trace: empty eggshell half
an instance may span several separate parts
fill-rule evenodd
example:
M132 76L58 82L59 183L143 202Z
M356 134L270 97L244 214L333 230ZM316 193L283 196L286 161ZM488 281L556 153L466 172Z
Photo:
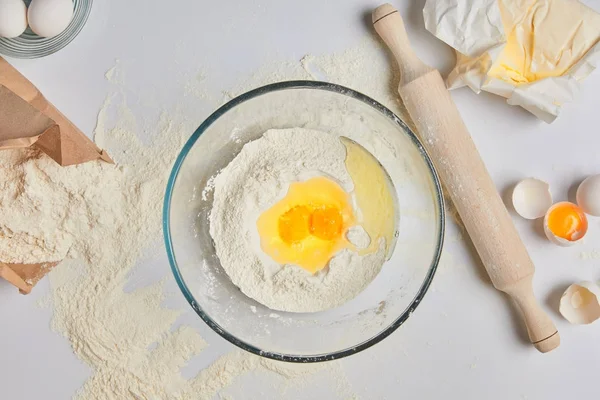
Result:
M584 281L580 283L569 286L562 296L560 302L560 306L559 310L563 317L573 324L589 324L600 318L600 288L593 282Z
M549 186L546 182L533 178L527 178L522 180L514 187L512 197L513 207L518 214L524 218L529 219L535 219L543 217L552 204L552 197L549 190Z

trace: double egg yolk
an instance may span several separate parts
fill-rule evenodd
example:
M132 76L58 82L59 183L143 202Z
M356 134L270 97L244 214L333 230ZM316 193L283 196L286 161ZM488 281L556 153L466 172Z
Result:
M258 231L261 238L261 248L279 264L295 264L312 273L316 272L325 267L332 256L342 249L353 247L344 234L350 226L354 225L356 220L353 211L350 195L336 183L329 179L322 177L316 177L305 181L292 183L285 197L261 215L257 222Z

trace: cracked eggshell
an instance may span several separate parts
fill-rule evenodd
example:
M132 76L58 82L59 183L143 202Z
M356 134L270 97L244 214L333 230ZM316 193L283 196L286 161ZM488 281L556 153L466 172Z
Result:
M512 197L513 207L518 214L524 218L529 219L535 219L543 217L552 204L552 197L549 190L549 186L546 182L533 178L527 178L520 181L513 189Z
M577 204L582 208L584 212L590 215L600 217L600 174L597 175L589 176L579 185L576 196Z
M593 282L585 281L569 286L562 296L560 302L560 312L566 320L573 324L589 324L600 318L600 287Z

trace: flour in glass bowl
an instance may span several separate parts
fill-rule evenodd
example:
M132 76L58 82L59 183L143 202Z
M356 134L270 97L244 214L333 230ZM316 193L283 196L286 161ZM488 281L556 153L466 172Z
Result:
M214 180L214 200L210 218L210 231L221 264L233 282L248 296L273 309L294 312L315 312L335 307L353 298L365 288L380 271L385 259L385 240L380 241L379 249L373 253L362 255L347 249L341 251L333 257L325 268L313 274L296 265L280 265L262 251L256 224L259 215L286 195L290 182L305 180L317 176L324 176L335 181L347 192L353 191L353 182L345 166L346 149L337 135L301 128L268 130L261 138L245 145L240 153Z

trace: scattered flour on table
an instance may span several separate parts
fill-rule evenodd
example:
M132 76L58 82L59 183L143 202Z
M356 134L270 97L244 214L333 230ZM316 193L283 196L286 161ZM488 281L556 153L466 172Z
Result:
M600 258L600 250L593 250L589 251L583 251L579 253L579 259L583 260L584 261L595 260L599 260Z
M128 63L120 62L106 74L112 89L98 117L96 140L117 161L116 166L95 162L61 169L44 155L28 150L1 151L0 166L17 165L17 169L1 169L0 180L2 187L0 209L20 210L22 216L12 220L2 212L0 226L13 226L0 235L28 232L31 236L20 234L20 239L30 250L11 253L8 242L0 241L3 253L24 260L47 261L46 258L68 258L50 273L50 301L54 311L52 326L68 339L75 354L91 368L91 376L75 397L89 399L213 399L241 375L249 373L276 374L286 381L286 387L294 386L292 392L274 397L289 398L301 394L301 388L309 385L315 373L327 373L335 384L339 399L353 397L339 361L316 366L282 364L236 350L224 355L191 379L183 378L179 369L192 357L201 357L206 344L196 331L184 326L173 329L173 324L184 311L165 308L162 304L165 295L162 281L145 287L125 290L129 277L139 258L151 248L161 254L160 237L162 198L167 176L176 155L199 121L188 121L188 114L164 114L157 125L150 121L150 127L138 125L125 100L123 67ZM384 51L376 40L368 39L355 48L334 55L306 56L302 62L286 60L270 61L249 79L241 82L225 94L226 98L267 83L288 79L314 79L317 70L324 74L318 78L347 86L373 97L401 116L405 116L399 102L390 66ZM210 101L215 93L202 94L211 71L202 69L207 79L201 80L196 76L182 88L182 93L194 93L186 101ZM141 142L135 133L149 129L154 139L148 143ZM31 199L32 203L6 196L5 189ZM36 215L38 226L27 226L31 212ZM45 224L56 224L57 235L50 237L45 234L53 228ZM118 122L115 126L107 126L112 115ZM79 225L74 225L73 213L78 213ZM212 103L205 106L211 110L219 104Z
M375 253L362 256L348 249L344 249L333 257L325 268L313 274L296 265L280 265L262 251L256 222L261 214L285 196L291 182L304 180L317 176L324 176L332 179L348 192L353 191L353 182L345 166L346 149L337 136L303 128L268 130L262 137L245 145L240 152L215 178L213 207L210 216L210 231L221 264L233 282L248 296L273 309L294 312L314 312L335 307L353 298L365 288L381 270L385 257L385 240Z
M253 88L273 82L295 79L319 80L336 83L351 88L377 100L396 114L415 130L407 111L400 99L398 92L399 71L396 63L387 56L389 50L379 41L368 35L357 45L340 52L318 55L307 54L298 61L292 61L285 59L267 63L246 79L242 81L232 89L224 92L226 101Z

